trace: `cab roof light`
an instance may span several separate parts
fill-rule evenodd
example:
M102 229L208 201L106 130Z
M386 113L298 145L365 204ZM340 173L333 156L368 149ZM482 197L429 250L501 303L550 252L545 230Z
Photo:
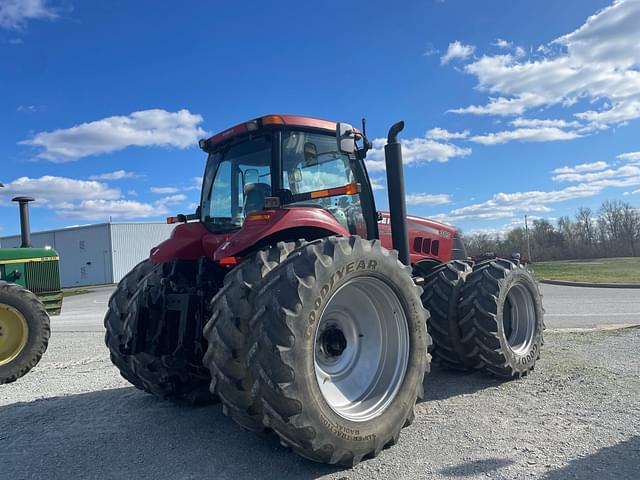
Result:
M284 125L285 123L284 119L281 116L277 115L270 115L262 118L262 124L265 125Z
M249 122L246 122L245 124L247 131L251 131L250 132L258 130L258 122L257 120L253 120Z

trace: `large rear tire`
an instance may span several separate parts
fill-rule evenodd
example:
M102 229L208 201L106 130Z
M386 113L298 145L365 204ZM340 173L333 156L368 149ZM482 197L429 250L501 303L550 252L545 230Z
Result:
M280 242L275 245L264 248L245 260L225 277L223 287L212 300L210 309L212 314L205 327L204 334L209 344L204 359L204 365L208 367L212 377L210 391L219 397L223 405L223 412L244 428L252 431L261 432L264 428L262 421L262 403L253 388L254 381L248 366L248 351L253 342L252 335L256 332L251 320L254 315L254 302L255 294L261 287L266 276L296 249L303 245L303 241L296 242Z
M428 324L428 329L433 341L433 346L431 352L434 361L444 367L456 370L469 370L475 366L473 360L460 340L461 336L458 321L458 306L462 288L467 277L472 271L470 264L457 260L442 264L432 269L425 278L423 289L422 300L424 306L430 313L430 320Z
M28 373L41 359L47 348L50 335L50 322L49 317L44 306L35 294L18 285L0 281L0 384L11 383Z
M521 377L533 369L543 347L544 314L541 297L536 280L528 270L503 259L496 259L476 266L463 287L462 299L459 306L460 324L463 346L470 352L470 356L485 371L500 378L509 379Z
M197 271L196 262L175 261L169 264L153 265L145 259L122 279L109 301L109 307L104 322L106 330L105 342L110 352L112 362L119 369L122 376L136 387L162 398L180 399L195 403L207 403L215 399L209 392L210 374L202 364L202 357L206 347L201 333L204 322L203 313L190 307L186 320L176 315L170 317L166 307L168 295L184 293L195 289ZM214 292L200 289L201 294L208 295L206 305ZM181 325L185 320L188 325Z
M396 253L383 248L378 240L371 241L356 237L329 237L309 244L299 249L271 273L258 295L264 300L264 311L260 313L259 334L250 356L250 365L263 401L264 423L278 434L282 442L304 457L320 462L352 466L364 458L375 457L382 449L397 443L402 428L412 423L415 401L422 396L422 383L429 359L427 352L430 341L426 328L426 312L420 299L421 289L414 284L410 269L399 262Z

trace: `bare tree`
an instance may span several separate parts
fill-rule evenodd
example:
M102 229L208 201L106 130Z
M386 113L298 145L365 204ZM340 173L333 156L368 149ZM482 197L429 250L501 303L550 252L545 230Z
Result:
M602 220L602 225L605 229L605 233L610 242L612 247L617 247L619 242L621 239L623 207L621 201L610 201L606 200L602 205L599 212L600 219Z
M636 256L636 243L640 237L640 215L637 210L628 203L622 203L621 220L621 232L624 242L628 242L632 256Z

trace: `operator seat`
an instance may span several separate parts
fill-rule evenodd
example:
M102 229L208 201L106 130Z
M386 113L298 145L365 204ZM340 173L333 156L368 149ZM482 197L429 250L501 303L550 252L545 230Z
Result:
M271 194L271 185L264 183L249 183L244 186L244 214L245 216L254 211L260 211L264 209L264 199Z

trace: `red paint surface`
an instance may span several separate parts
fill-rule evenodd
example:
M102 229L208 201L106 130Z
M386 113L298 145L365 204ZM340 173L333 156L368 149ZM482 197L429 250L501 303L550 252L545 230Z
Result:
M259 215L270 214L270 220L246 220L241 230L229 237L228 241L216 250L212 258L216 260L226 257L240 254L266 237L291 228L310 227L322 228L331 232L336 235L348 236L349 232L341 226L329 212L319 208L281 208L283 209L261 211Z
M170 238L153 248L150 253L150 261L154 264L158 264L167 262L176 259L194 260L205 255L202 242L203 238L209 233L202 223L188 223L177 226L171 234Z
M318 208L283 208L276 210L267 210L257 213L261 216L269 215L269 220L246 220L242 229L232 233L216 234L208 231L202 223L188 223L177 226L172 233L170 238L151 250L150 259L153 264L165 263L175 259L194 260L202 256L206 256L216 261L224 258L241 254L252 247L266 237L291 228L310 227L321 228L330 232L329 234L348 236L349 232L341 226L329 212Z
M451 226L430 219L412 216L407 216L408 223L409 245L411 263L416 263L421 260L428 258L434 258L444 262L450 261L452 256L453 242L453 237L455 233L455 228ZM384 247L388 249L392 249L391 225L387 222L390 217L389 212L382 212L383 221L378 223L379 237ZM422 251L416 251L414 247L414 242L416 237L428 238L439 241L439 248L438 255L427 254Z

